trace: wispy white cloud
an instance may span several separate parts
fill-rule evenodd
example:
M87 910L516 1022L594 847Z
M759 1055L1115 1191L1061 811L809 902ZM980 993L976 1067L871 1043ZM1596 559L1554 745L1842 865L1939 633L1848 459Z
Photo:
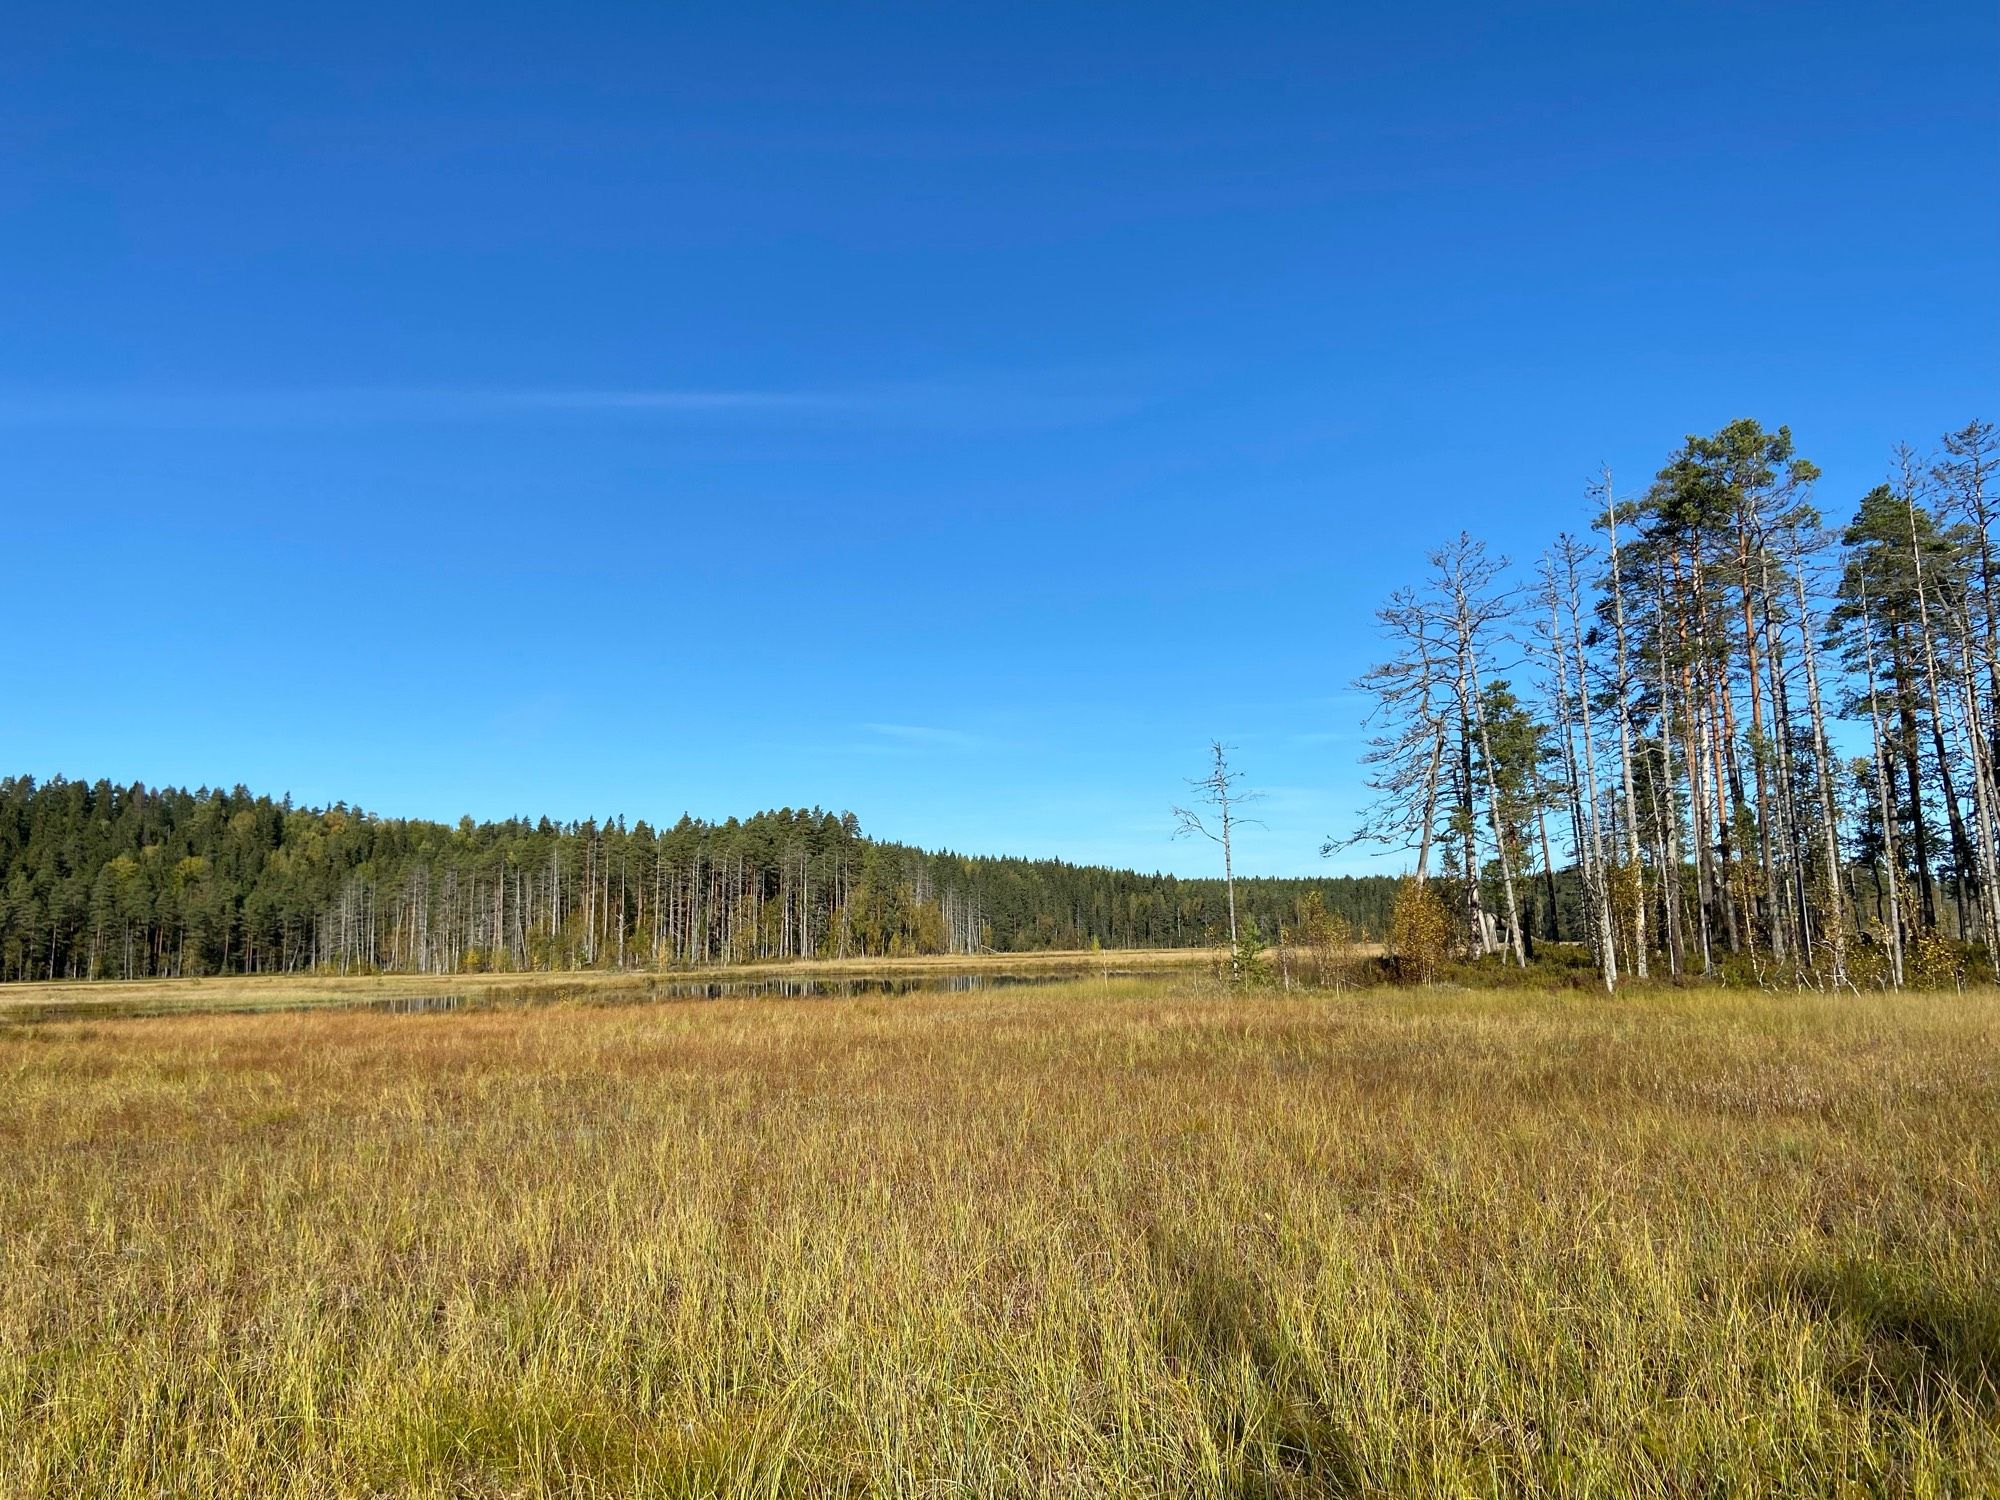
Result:
M1119 383L1032 374L967 381L917 380L822 390L677 386L499 388L372 386L283 389L0 389L0 427L125 427L162 428L487 423L531 416L867 423L924 430L1036 430L1117 420L1142 409L1143 399Z
M871 722L860 726L868 733L890 743L913 748L928 748L958 751L976 749L985 744L981 737L967 732L943 727Z
M792 411L838 406L844 398L804 392L682 388L587 389L484 389L354 387L311 390L105 391L0 392L0 426L123 426L172 427L465 422L489 421L532 412L617 413L704 416Z
M858 405L856 397L826 393L752 390L600 389L489 393L496 406L591 412L662 412L717 413L825 409L834 409Z

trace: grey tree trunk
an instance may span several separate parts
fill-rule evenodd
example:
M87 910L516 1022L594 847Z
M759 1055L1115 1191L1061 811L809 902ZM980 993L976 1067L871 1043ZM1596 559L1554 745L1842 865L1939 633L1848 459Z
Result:
M1831 980L1836 989L1847 983L1846 948L1847 921L1842 902L1837 815L1833 789L1834 773L1818 677L1810 613L1802 570L1795 565L1792 572L1814 739L1815 765L1820 804L1821 842L1827 902L1831 905L1823 925L1831 951Z
M1861 600L1864 649L1874 753L1873 757L1885 856L1888 909L1888 935L1892 986L1900 991L1905 983L1899 869L1894 802L1889 785L1886 747L1877 686L1877 675L1873 644L1873 623L1863 576Z
M1634 783L1630 710L1630 680L1617 513L1609 469L1604 472L1610 546L1610 589L1613 605L1615 642L1617 718L1619 732L1622 786L1626 817L1628 855L1633 868L1637 895L1633 924L1633 954L1637 978L1648 978L1647 899Z

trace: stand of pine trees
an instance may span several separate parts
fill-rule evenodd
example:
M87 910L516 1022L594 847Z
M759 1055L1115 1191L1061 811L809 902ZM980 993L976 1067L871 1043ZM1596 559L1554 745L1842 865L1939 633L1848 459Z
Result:
M2000 956L2000 596L1994 557L1996 429L1978 421L1946 436L1934 456L1898 449L1887 482L1862 496L1847 526L1830 530L1812 497L1819 471L1795 452L1791 433L1742 419L1709 436L1690 436L1641 492L1618 495L1607 473L1593 494L1595 543L1563 534L1524 583L1465 534L1431 554L1428 582L1396 593L1378 615L1394 650L1359 683L1376 698L1367 839L1412 853L1418 884L1442 886L1461 952L1525 964L1538 937L1588 943L1607 989L1625 976L1737 974L1760 981L1839 986L1954 983Z
M1081 948L1191 946L1218 941L1225 913L1222 883L1026 859L964 857L868 840L852 815L788 809L712 825L684 817L669 830L618 821L457 823L384 819L344 807L304 808L239 789L191 791L24 778L0 780L0 980L285 972L443 972L680 966L771 959ZM1238 881L1238 901L1271 932L1309 890L1360 929L1381 932L1394 883L1384 878Z

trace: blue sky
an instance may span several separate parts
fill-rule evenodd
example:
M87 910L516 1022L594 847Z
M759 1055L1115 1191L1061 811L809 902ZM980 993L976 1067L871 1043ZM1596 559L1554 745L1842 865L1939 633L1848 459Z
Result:
M1172 840L1169 807L1217 734L1269 795L1242 862L1261 873L1309 873L1358 805L1359 704L1346 686L1373 654L1371 608L1461 526L1524 558L1584 517L1582 490L1600 461L1641 483L1682 435L1744 415L1791 426L1839 515L1884 471L1890 445L2000 414L2000 10L1982 3L1938 6L850 7L45 7L13 17L0 59L0 624L6 643L0 769L251 787L407 815L715 816L795 803L853 809L875 834L956 848L1207 871L1213 851Z

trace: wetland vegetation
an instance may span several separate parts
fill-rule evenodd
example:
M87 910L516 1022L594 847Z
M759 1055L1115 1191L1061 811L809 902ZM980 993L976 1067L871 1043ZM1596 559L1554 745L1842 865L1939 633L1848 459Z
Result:
M0 1492L18 1496L1503 1494L1976 1493L2000 1482L2000 999L1989 993L1872 997L1744 993L1239 992L1191 972L961 992L397 1015L349 1010L58 1023L1 1030Z

